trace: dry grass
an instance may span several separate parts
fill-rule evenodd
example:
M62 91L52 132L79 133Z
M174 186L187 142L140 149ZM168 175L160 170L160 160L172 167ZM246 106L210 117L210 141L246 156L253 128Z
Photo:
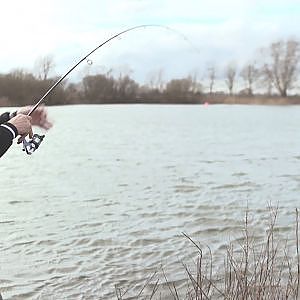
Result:
M128 290L126 291L116 288L117 300L132 299L169 299L180 300L225 299L232 300L237 299L298 299L299 293L300 268L299 247L299 214L297 208L295 215L295 223L294 242L293 249L295 252L291 257L288 253L291 249L287 246L286 241L277 236L276 224L278 209L269 207L269 223L263 240L258 243L250 232L249 225L249 216L247 211L245 215L243 236L238 243L230 243L227 247L224 254L224 267L219 270L214 265L214 259L210 249L206 255L201 247L185 233L183 234L197 250L197 254L193 261L192 267L188 267L187 263L182 263L184 269L187 275L187 283L185 286L185 291L179 290L175 283L169 281L163 269L162 271L163 275L161 280L156 272L146 281L144 286L136 296L129 296ZM147 287L151 286L151 293L145 293Z
M211 104L234 104L257 105L299 105L300 103L300 98L299 96L295 96L283 97L272 95L274 96L260 95L249 96L245 95L238 95L230 96L225 94L217 95L219 94L216 94L212 95L204 95L202 100Z

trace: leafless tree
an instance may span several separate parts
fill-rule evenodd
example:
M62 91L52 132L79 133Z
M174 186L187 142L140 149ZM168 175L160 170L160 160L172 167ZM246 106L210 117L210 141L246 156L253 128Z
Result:
M164 72L163 69L158 69L160 70L154 71L148 74L148 83L147 85L151 88L149 89L155 90L155 89L161 92L163 91L165 83L163 79Z
M208 70L209 86L209 94L211 95L213 92L214 85L215 83L216 74L215 65L214 67L213 65L209 67Z
M298 41L292 40L288 40L286 41L279 41L271 44L267 52L269 60L264 66L265 75L271 79L274 85L274 86L282 97L286 97L289 90L293 88L295 83L297 80L297 74L300 57L300 46Z
M190 95L194 95L193 90L192 92L193 86L193 82L191 77L189 76L190 77L179 79L173 79L166 84L166 88L164 92L164 96L165 96L167 100L169 100L173 102L179 102L183 100L184 99L188 99Z
M49 73L53 70L55 66L53 57L52 55L48 55L37 59L37 60L35 64L36 66L38 78L42 80L47 80L49 76Z
M251 96L253 95L253 84L258 80L259 76L259 72L254 63L249 63L243 67L240 74L246 84L246 90L248 95Z
M163 69L161 69L158 71L157 78L157 83L158 89L161 93L163 90L164 86L164 82L163 77L164 73Z
M234 63L230 63L232 64L227 65L225 72L225 82L229 90L229 94L232 95L233 93L233 89L235 81L235 79L237 71L236 65Z
M7 98L11 105L16 106L22 106L31 104L42 96L45 92L58 78L50 78L46 80L42 80L38 79L32 74L22 69L16 69L7 74L1 74L0 79L0 97L3 96ZM51 104L60 104L65 103L65 80L47 97L47 102Z
M86 98L87 103L107 103L111 101L111 100L115 95L115 82L113 78L111 77L109 78L102 74L101 74L96 75L83 77L83 95L85 100Z
M115 82L115 86L117 93L116 97L120 102L127 101L134 102L136 98L136 96L138 89L138 84L132 79L127 75L125 76L119 77L119 79Z
M188 77L188 78L191 82L191 86L190 91L191 92L195 94L196 93L200 93L202 90L202 86L198 79L198 73L195 69L195 71L191 72L189 76Z
M263 86L265 86L267 90L267 95L270 96L272 95L272 91L274 86L273 82L274 82L272 70L270 70L269 66L266 64L264 64L260 71L260 80Z

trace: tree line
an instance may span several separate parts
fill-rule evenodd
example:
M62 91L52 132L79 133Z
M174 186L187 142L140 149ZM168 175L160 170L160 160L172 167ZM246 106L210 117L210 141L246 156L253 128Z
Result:
M281 40L273 43L260 51L260 56L239 68L235 62L228 63L219 75L213 63L207 68L205 77L207 84L206 91L203 83L199 81L197 73L190 74L183 78L172 79L167 82L163 82L162 69L153 75L146 84L140 84L131 78L129 74L120 74L116 78L110 71L93 75L85 75L81 81L76 83L65 80L49 96L47 102L50 105L73 104L98 104L121 103L200 103L204 102L208 95L212 98L221 94L232 96L249 97L260 95L287 97L292 90L297 87L299 73L300 45L298 41L292 39L285 41ZM21 69L4 74L0 74L0 106L21 106L33 103L41 97L46 91L59 77L50 77L49 75L54 66L54 62L52 56L46 56L38 61L38 73L34 74ZM217 85L217 80L223 80L227 90L219 91ZM237 92L237 83L244 87Z

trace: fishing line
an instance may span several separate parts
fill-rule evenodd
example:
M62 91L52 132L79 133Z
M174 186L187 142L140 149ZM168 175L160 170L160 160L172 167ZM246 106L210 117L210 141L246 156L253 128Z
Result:
M145 25L140 25L129 28L118 33L112 36L108 39L103 42L92 50L86 55L82 58L76 63L64 74L52 85L36 103L29 112L28 115L29 116L37 109L39 105L45 102L45 98L78 66L85 60L89 65L93 65L93 61L88 57L93 53L114 39L118 38L122 35L131 31L144 28L153 27L163 28L168 30L178 35L191 45L197 52L201 52L185 35L178 31L174 29L164 25L154 24L143 24ZM25 138L23 141L23 149L27 154L31 154L38 148L44 137L37 134L34 134L33 138L28 141Z

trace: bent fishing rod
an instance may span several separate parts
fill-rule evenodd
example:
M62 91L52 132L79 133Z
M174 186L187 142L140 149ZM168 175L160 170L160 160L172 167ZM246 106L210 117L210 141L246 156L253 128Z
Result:
M142 28L155 27L163 28L169 30L178 34L185 40L189 42L186 36L179 32L169 27L164 25L152 24L147 24L143 25L140 25L129 28L118 33L112 36L106 40L96 47L76 63L64 74L52 85L36 103L32 108L28 114L29 117L38 107L40 105L45 102L46 97L77 67L84 61L86 61L90 64L88 57L106 44L118 37L128 32ZM37 150L46 135L33 134L33 138L27 141L24 137L23 142L23 151L30 155L36 150Z

